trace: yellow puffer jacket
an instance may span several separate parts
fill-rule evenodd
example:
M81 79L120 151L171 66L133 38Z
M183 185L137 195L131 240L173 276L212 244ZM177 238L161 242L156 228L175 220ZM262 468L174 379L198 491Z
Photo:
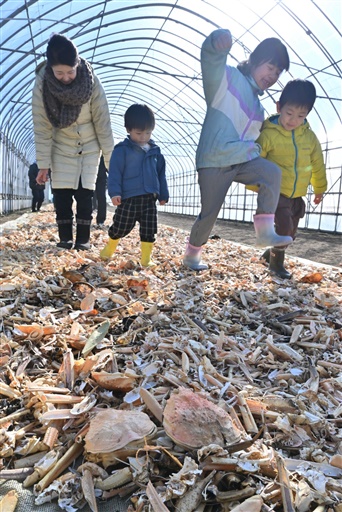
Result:
M88 102L82 106L79 116L74 123L64 129L54 128L49 121L44 107L42 90L45 67L45 63L41 63L36 70L36 79L32 96L32 111L34 127L36 156L36 160L39 168L44 169L50 168L52 172L52 187L59 189L71 188L77 189L81 177L83 187L94 191L100 158L102 150L106 167L109 168L109 162L114 145L109 109L104 89L98 77L94 74L94 84L92 96Z
M319 194L324 193L327 189L326 173L321 146L316 136L310 127L309 123L305 120L304 124L292 131L288 131L278 124L278 115L274 115L264 121L260 135L257 140L261 147L261 151L260 156L277 164L280 168L282 172L281 188L280 193L285 196L291 198L301 197L306 195L309 184L311 184L315 194ZM258 188L249 186L245 187L254 191Z

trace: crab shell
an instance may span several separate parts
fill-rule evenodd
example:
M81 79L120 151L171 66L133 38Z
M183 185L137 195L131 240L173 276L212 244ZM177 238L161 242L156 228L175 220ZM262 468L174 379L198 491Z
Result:
M180 388L178 393L173 393L167 401L164 411L163 424L166 433L176 444L189 449L198 449L211 444L216 444L223 447L234 445L240 441L243 433L236 425L228 413L221 408L199 394L184 388Z
M157 430L156 426L145 413L137 411L132 411L107 409L100 412L91 419L89 430L85 437L85 448L87 452L94 454L104 453L104 454L120 450L135 441L144 440L144 438L152 436Z
M126 393L132 390L136 383L136 378L130 375L119 373L110 373L103 371L97 372L95 371L91 373L92 378L96 381L96 383L103 387L104 389Z

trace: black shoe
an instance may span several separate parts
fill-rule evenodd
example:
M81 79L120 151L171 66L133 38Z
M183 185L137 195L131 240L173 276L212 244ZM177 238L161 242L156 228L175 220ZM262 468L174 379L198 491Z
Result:
M289 279L293 276L284 268L284 265L285 251L280 249L272 248L270 251L270 258L269 267L270 271L274 273L279 277L283 279Z
M87 243L82 243L84 244L78 243L76 243L74 247L74 249L78 251L83 250L89 250L90 248L90 244L89 242Z
M73 241L71 240L67 241L61 241L57 243L57 247L60 248L67 249L71 249L73 245Z

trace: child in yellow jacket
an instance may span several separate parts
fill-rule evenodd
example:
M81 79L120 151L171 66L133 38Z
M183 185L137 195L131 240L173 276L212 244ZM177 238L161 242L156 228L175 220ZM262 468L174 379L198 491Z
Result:
M315 195L314 202L317 206L321 201L323 194L327 189L326 173L321 146L315 134L311 129L306 117L313 107L316 97L316 91L314 86L310 81L297 79L289 82L283 90L277 105L278 115L273 115L263 123L261 133L257 140L261 147L261 152L260 156L277 164L282 172L280 195L278 204L275 214L275 230L278 235L287 235L295 238L300 219L305 216L305 203L302 197L307 195L307 188L311 183ZM263 257L269 264L270 270L280 277L288 280L292 276L284 267L285 250L287 246L269 248L264 252Z

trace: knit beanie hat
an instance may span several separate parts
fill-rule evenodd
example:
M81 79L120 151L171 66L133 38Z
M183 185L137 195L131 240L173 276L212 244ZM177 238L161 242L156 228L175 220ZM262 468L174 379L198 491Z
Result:
M78 65L80 61L78 54L78 50L71 40L65 36L61 34L53 34L48 42L46 54L47 60L48 65L52 66L59 65L66 65L72 67L74 67Z

